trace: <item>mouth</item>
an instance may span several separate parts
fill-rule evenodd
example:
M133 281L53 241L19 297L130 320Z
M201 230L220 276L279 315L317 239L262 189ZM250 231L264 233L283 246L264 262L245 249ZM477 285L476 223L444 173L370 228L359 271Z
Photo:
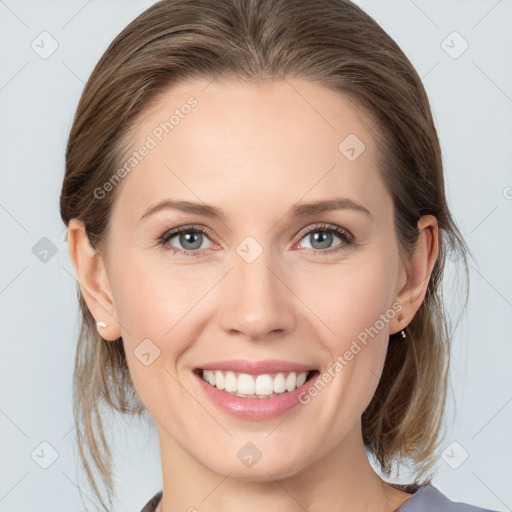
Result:
M195 368L194 373L212 387L225 392L233 396L242 398L263 399L272 398L291 393L303 386L320 374L319 370L314 369L306 371L285 371L270 373L260 373L256 374L222 370L218 369L209 369Z

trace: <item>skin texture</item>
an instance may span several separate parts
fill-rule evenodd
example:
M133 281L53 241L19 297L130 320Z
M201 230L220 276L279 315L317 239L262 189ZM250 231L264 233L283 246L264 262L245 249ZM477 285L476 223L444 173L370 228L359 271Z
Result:
M259 84L224 81L195 80L171 88L132 130L133 148L139 148L156 127L193 95L196 105L119 184L104 256L94 254L80 221L73 218L68 229L69 250L85 299L95 319L109 322L100 332L106 343L122 335L134 386L158 428L163 474L162 512L195 508L202 511L313 511L393 511L411 495L388 486L373 470L363 447L360 417L373 396L381 374L390 334L405 328L421 305L438 251L437 221L431 216L422 217L418 225L422 230L413 256L403 264L394 234L392 201L379 174L375 143L367 127L374 124L340 94L327 90L321 84L289 79ZM204 394L191 370L207 362L226 359L282 359L307 364L324 372L350 348L352 341L398 301L402 306L403 324L394 316L309 404L295 407L288 415L265 421L239 420L218 409ZM335 198L348 198L367 208L371 215L349 209L317 213L299 219L287 214L293 205ZM167 209L140 220L149 207L167 198L203 203L223 209L225 220ZM172 252L168 247L184 250L192 246L176 235L162 247L157 239L173 228L189 225L209 227L212 235L203 235L199 258ZM305 231L321 223L346 229L356 240L350 245L335 234L326 250ZM365 150L352 162L337 147L351 133L365 143ZM142 341L148 338L160 349L160 355L147 367L133 353ZM236 252L245 237L252 236L264 252L250 264ZM263 455L251 469L240 462L236 453L251 441Z

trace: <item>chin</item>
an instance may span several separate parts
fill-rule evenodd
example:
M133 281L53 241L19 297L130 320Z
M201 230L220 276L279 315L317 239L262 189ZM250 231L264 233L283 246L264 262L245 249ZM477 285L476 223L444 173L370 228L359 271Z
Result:
M227 475L231 478L243 481L264 482L285 479L293 476L303 469L306 461L293 458L284 459L283 455L278 452L274 451L270 457L265 458L264 453L256 462L247 460L244 464L237 456L234 460L230 459L226 459L201 462L211 470L222 475ZM208 462L214 462L210 465Z

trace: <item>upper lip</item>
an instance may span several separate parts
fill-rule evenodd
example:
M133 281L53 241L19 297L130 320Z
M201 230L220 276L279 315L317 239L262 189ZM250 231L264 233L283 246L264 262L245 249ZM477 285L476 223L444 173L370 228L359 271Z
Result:
M252 361L246 360L223 360L204 364L198 367L198 369L207 370L215 370L230 371L249 374L260 374L284 372L290 372L294 371L299 373L314 370L314 368L309 365L289 361L275 360Z

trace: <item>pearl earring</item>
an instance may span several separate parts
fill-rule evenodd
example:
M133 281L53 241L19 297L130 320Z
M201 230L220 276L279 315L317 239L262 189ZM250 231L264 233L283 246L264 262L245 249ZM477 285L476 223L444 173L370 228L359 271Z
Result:
M103 321L100 321L96 322L97 327L104 328L105 328L109 325L105 322Z
M405 339L407 336L405 330L406 329L404 329L400 331L400 335L402 339ZM402 323L404 319L404 316L401 312L398 317L399 322Z

